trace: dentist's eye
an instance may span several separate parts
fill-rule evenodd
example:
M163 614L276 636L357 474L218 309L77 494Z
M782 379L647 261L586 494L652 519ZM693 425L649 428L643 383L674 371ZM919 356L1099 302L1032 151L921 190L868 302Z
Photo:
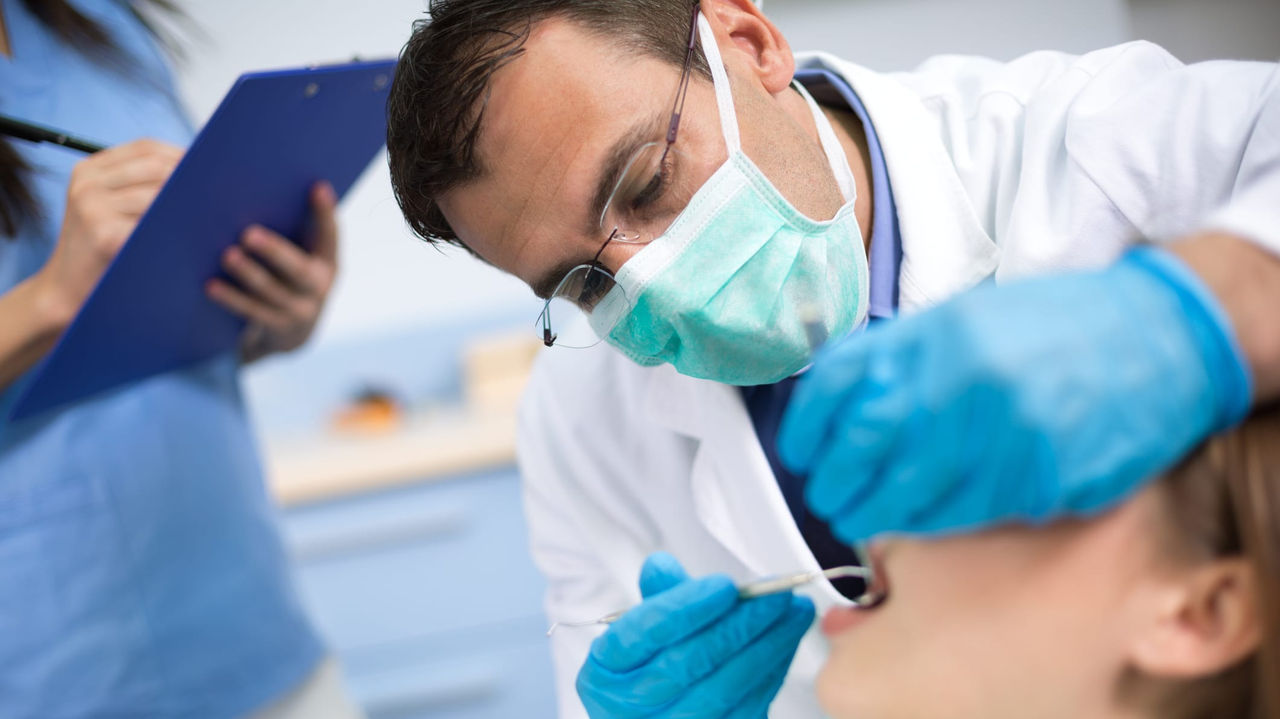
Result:
M577 301L578 307L590 311L614 286L614 281L610 275L606 274L603 270L597 267L588 273L578 294Z
M648 181L632 199L631 206L633 210L640 211L651 206L661 199L665 191L670 184L670 179L673 173L674 153L667 156L655 170Z

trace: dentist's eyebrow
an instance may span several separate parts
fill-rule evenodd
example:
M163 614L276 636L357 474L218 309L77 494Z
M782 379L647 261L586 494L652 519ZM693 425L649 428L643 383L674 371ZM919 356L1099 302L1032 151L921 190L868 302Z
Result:
M649 142L664 140L663 131L664 127L670 120L670 112L664 109L656 112L649 117L641 119L617 140L607 153L598 178L595 192L585 222L591 233L603 230L606 235L614 228L600 228L600 219L606 204L621 178L626 166L641 146Z

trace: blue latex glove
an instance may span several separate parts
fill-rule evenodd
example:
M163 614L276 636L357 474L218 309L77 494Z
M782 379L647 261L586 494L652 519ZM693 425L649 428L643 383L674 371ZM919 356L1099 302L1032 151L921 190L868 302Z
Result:
M1210 433L1239 421L1249 410L1252 380L1223 310L1201 281L1173 255L1146 246L1132 251L1109 269L979 288L919 315L888 323L826 349L798 385L778 436L781 459L794 473L810 475L805 498L815 514L831 523L841 540L852 542L888 532L935 534L973 529L1009 521L1041 523L1065 514L1089 515L1108 508L1174 462Z
M807 598L787 593L740 601L734 583L722 574L691 580L676 559L667 553L650 555L641 572L640 587L645 600L609 627L592 645L590 653L577 678L577 689L591 719L619 719L696 717L700 719L762 719L781 686L799 643L814 619L814 604Z

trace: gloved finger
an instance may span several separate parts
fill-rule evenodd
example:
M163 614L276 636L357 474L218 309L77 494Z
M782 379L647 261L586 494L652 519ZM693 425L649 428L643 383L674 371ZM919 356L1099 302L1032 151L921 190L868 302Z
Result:
M859 390L858 382L866 377L865 365L876 345L866 343L866 337L856 337L829 346L817 355L808 371L799 379L782 418L777 439L777 446L780 458L786 467L797 474L806 474L828 434L832 424L847 403L849 397Z
M663 716L672 718L721 717L740 711L745 716L759 717L764 715L776 689L781 684L776 677L779 668L784 675L803 637L813 622L815 612L811 600L802 596L787 596L787 606L782 617L757 639L731 656L715 670L693 686L671 705ZM754 699L756 714L749 713L748 698Z
M874 489L876 473L886 460L894 443L899 440L900 427L912 413L915 401L909 393L896 388L886 389L876 397L855 397L845 416L840 418L837 431L831 433L826 445L816 455L805 490L805 501L817 517L830 520L842 508Z
M1053 454L1036 438L1020 432L1000 434L969 459L961 459L955 463L956 480L951 484L951 491L939 493L928 502L919 506L907 521L915 533L938 536L964 533L999 523L1012 521L1034 523L1042 520L1044 512L1037 509L1047 500L1042 478L1051 476L1044 464Z
M835 454L814 474L814 491L827 491L827 496L813 501L842 502L813 508L815 513L826 512L833 531L839 539L850 544L887 532L912 532L908 520L940 493L947 493L954 482L955 465L948 461L953 452L946 444L949 437L958 442L967 442L967 434L939 432L931 411L908 411L896 424L892 440L884 445L867 470L854 475L859 481L842 483L857 485L840 496L826 486L841 484L840 477L850 475L848 457Z
M767 674L762 682L735 707L726 714L722 719L760 719L767 716L768 708L773 702L785 681L794 656L782 658L778 665Z
M767 633L789 610L792 596L788 593L767 596L743 601L723 618L697 634L668 648L637 672L638 683L648 686L650 693L664 695L674 698L694 684L715 671Z
M667 647L695 634L720 619L738 604L738 589L727 575L718 574L683 582L667 591L646 600L625 614L591 644L590 658L613 672L627 672L646 663Z
M689 576L680 563L673 555L665 552L655 552L646 559L640 573L639 585L642 596L648 598L674 587L687 580Z
M722 619L695 635L665 649L650 661L634 669L620 669L591 657L578 676L578 688L584 702L599 708L599 713L610 716L658 709L684 696L692 685L715 670L778 622L791 609L790 595L774 595L741 602Z
M904 386L903 377L912 374L918 353L918 342L911 330L917 323L912 319L881 325L830 347L816 357L813 365L798 382L780 427L778 449L783 463L796 474L807 474L845 414L865 401L879 396L886 390Z
M897 437L897 422L884 417L896 412L876 412L873 408L868 419L861 411L841 422L841 430L832 435L825 447L820 450L810 471L809 480L805 485L805 501L816 516L825 519L834 518L839 510L873 489L877 471Z
M873 482L874 491L869 491L853 498L836 512L830 523L831 529L838 539L849 544L865 541L885 533L912 533L920 528L911 525L911 518L920 516L917 504L940 489L931 482L936 478L930 466L918 463L892 465L877 472Z

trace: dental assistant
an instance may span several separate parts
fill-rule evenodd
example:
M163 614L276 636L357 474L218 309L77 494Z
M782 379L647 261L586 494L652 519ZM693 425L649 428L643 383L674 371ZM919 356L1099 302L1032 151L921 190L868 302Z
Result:
M0 714L17 719L133 717L196 718L356 717L294 590L237 383L241 361L296 347L308 338L333 278L337 237L332 191L321 186L314 194L315 251L309 255L263 228L251 229L224 259L239 288L220 281L208 287L211 296L249 321L239 356L232 353L18 422L0 424ZM176 97L163 52L140 18L161 4L104 1L0 0L0 112L112 144L90 158L53 145L0 141L0 415L6 412L27 379L27 372L52 346L175 166L193 132Z
M738 581L827 565L847 557L841 513L817 501L806 473L838 478L775 445L775 430L814 342L806 327L816 318L829 337L841 338L898 311L916 314L976 287L1064 270L1108 267L1136 280L1102 281L1120 296L1182 273L1160 250L1127 255L1137 238L1174 239L1201 228L1215 209L1254 196L1275 157L1247 133L1256 121L1268 132L1277 67L1257 62L1185 66L1152 44L1133 43L1080 56L1038 52L1008 63L961 57L936 57L913 73L879 74L827 54L793 55L782 34L747 0L707 0L693 19L686 1L438 0L405 49L392 93L389 134L393 181L408 221L426 239L458 243L527 282L539 296L578 305L613 349L567 350L580 340L558 304L550 304L538 327L552 348L535 369L521 417L520 456L535 557L548 579L547 609L553 621L590 618L641 603L597 637L588 630L558 632L554 639L562 717L820 717L812 685L827 648L801 631L813 609L849 603L857 589L818 583L808 597L738 602L722 571ZM872 363L837 379L852 387L906 374L926 388L949 355L941 350L912 364ZM1134 326L1132 319L1099 326L1154 338L1178 351L1193 333L1211 348L1229 347L1209 322L1188 334ZM1091 316L1092 283L1051 314L1081 311L1081 322L1146 316L1146 309ZM859 423L816 434L820 448L857 443ZM1028 327L1044 338L1056 325L1034 321L1047 296L1011 334ZM1160 368L1148 355L1124 367L1129 376ZM867 338L890 333L895 322L867 329ZM918 495L945 507L955 494ZM956 423L969 437L989 428ZM688 48L703 47L689 74ZM857 508L861 496L844 496L841 505Z

